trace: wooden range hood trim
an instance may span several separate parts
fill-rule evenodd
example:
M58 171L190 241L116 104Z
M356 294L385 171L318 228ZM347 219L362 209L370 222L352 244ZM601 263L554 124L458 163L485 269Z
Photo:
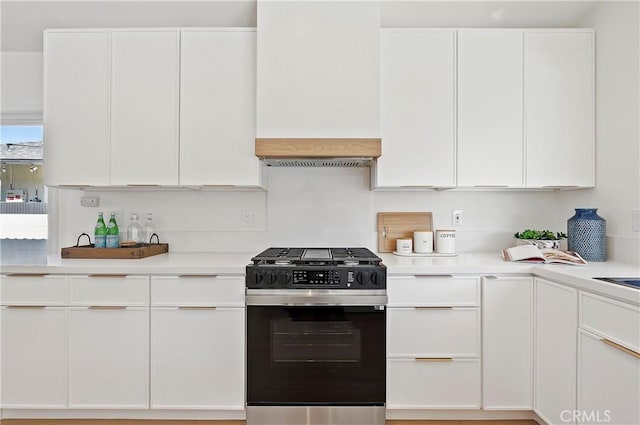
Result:
M255 155L260 158L377 158L381 156L381 138L255 138Z

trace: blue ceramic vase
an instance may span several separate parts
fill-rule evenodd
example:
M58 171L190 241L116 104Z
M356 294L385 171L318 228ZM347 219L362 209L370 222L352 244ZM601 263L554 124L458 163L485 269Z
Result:
M575 215L567 221L567 237L568 249L577 252L587 261L599 262L606 261L606 220L597 215L597 208L579 208L575 210Z

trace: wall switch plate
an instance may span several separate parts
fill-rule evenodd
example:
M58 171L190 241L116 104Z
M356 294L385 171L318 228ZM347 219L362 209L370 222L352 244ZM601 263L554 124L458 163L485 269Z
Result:
M254 225L254 216L253 211L249 210L245 210L243 211L242 212L242 226L246 227L250 227Z
M640 232L640 210L633 210L632 213L632 231L639 232Z
M81 197L81 203L80 201L81 206L86 207L98 207L99 205L99 199L98 197L94 197L84 196L85 197Z
M464 224L463 223L463 218L462 216L463 210L453 210L452 213L452 225L456 226Z

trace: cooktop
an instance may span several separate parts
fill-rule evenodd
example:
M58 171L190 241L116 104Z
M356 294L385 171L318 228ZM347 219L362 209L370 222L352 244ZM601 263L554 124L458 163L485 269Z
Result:
M611 283L617 284L637 289L640 289L640 278L636 277L623 278L615 277L616 278L608 277L597 277L593 279L605 281Z

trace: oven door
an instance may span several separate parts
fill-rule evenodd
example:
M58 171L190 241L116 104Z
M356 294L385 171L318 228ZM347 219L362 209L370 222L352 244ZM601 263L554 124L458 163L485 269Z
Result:
M386 364L386 314L384 305L354 306L330 305L247 305L247 406L383 406L385 402Z

